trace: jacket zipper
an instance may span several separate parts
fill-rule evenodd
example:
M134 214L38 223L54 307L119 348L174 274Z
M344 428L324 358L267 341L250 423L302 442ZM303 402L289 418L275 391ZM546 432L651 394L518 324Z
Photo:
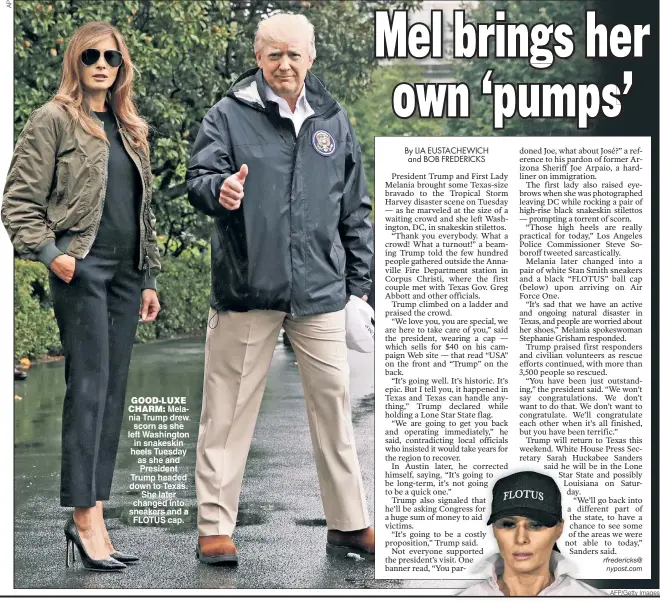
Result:
M298 157L299 137L305 125L314 116L311 116L302 124L298 135L295 131L295 127L292 121L287 119L291 127L287 126L292 131L296 138L295 139L293 152L294 156L294 160L290 183L291 193L293 192L293 188L296 166ZM289 313L292 318L296 316L293 306L293 290L294 286L293 267L293 244L291 241L290 246L290 255L292 278L291 277L290 300ZM290 232L292 227L292 208L291 197L290 195L289 210ZM292 238L290 233L290 240Z
M141 209L140 214L141 219L140 238L140 250L139 265L144 269L149 270L149 267L146 249L147 229L151 227L147 223L146 191L144 179L144 169L136 164L139 170L142 190L141 203L140 207Z
M146 207L145 198L146 192L144 180L144 171L142 165L138 165L131 153L126 149L127 153L137 168L140 175L140 180L142 193L140 207L140 227L139 254L138 265L140 269L148 269L148 261L146 255L146 231L147 227L146 216ZM132 146L125 136L123 131L119 124L117 124L122 140L128 148L129 146L134 154L135 151Z
M101 207L96 222L94 226L93 235L87 248L82 255L83 260L88 255L95 241L98 231L103 213L107 188L109 158L109 146L105 145L104 153L105 157L104 182L101 201Z
M337 105L334 105L321 114L315 114L310 116L303 122L297 135L294 147L294 161L291 179L291 191L293 194L293 184L295 176L298 157L299 144L304 132L307 128L308 124L318 119L331 115L333 109L337 109ZM296 316L293 306L293 251L291 246L290 254L291 258L292 282L290 296L291 298L289 315L290 314L292 318ZM292 121L288 119L286 120L291 124L291 128L295 135L295 128ZM291 196L290 198L290 217L291 215ZM290 218L290 225L291 223L291 216Z

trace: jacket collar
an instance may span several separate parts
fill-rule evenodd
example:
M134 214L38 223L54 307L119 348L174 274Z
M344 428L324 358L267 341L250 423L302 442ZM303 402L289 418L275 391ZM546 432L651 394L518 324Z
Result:
M85 103L83 103L83 107L88 116L95 120L100 124L102 128L104 128L103 119L99 118L95 111L94 111ZM121 125L108 101L108 111L105 113L109 113L113 117L119 130L121 127Z
M108 112L112 116L117 126L119 132L129 144L132 150L137 153L141 161L146 158L144 151L133 139L130 133L124 128L109 104L108 103ZM100 124L103 129L105 129L105 124L88 105L85 104L84 107L89 116Z
M498 578L504 571L504 562L500 554L498 553L486 558L475 566L473 572L484 573L488 574L488 583L491 589L495 592L500 592L497 582ZM564 556L554 550L551 554L550 565L550 570L556 580L546 589L552 589L558 584L575 569L570 562Z
M90 117L98 122L102 122L102 120L97 116L95 111L94 111L85 103L83 103L82 107L89 117ZM112 113L112 109L109 109L111 113Z
M267 109L268 105L277 105L268 99L265 87L266 85L261 68L254 68L245 72L233 83L228 92L228 96L262 111ZM307 101L317 116L332 110L339 110L339 105L327 90L319 78L309 72L305 76L305 90Z
M304 112L309 111L313 112L306 98L306 88L304 83L301 92L296 102L296 112L300 110ZM284 98L280 97L265 83L265 92L268 100L276 102L281 108L288 107L288 103Z

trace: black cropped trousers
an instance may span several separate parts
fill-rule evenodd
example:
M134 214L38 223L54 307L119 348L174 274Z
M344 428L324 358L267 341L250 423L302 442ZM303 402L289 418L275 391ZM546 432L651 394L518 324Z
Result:
M50 275L51 293L65 358L66 393L63 407L60 505L68 507L94 507L97 501L108 500L110 493L120 434L131 353L138 321L141 296L142 273L137 270L133 252L120 248L95 246L83 260L77 260L73 279L67 284L54 274Z

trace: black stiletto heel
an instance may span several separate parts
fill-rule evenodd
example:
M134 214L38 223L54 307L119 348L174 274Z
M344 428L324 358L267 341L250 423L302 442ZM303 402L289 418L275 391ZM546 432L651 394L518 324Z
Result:
M74 543L65 532L66 542L66 568L70 567L75 561L75 550ZM69 553L69 549L72 551Z
M64 530L66 541L66 567L70 567L75 561L75 547L77 547L80 554L80 558L84 568L91 571L118 571L126 568L126 565L113 558L109 557L99 560L91 558L87 553L72 515L65 525ZM69 562L69 542L71 546L71 565Z

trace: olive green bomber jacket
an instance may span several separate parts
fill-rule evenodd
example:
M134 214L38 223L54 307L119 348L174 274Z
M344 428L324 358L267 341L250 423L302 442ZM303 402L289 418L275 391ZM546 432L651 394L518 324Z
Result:
M109 148L106 142L85 132L81 127L76 127L63 109L53 102L49 102L33 113L17 141L5 187L1 212L2 221L19 256L27 259L38 260L49 266L53 259L63 252L80 260L87 255L95 239L101 219L105 197ZM120 127L120 132L127 152L137 166L142 181L143 189L139 212L140 247L138 268L144 272L142 288L155 289L160 265L155 228L155 217L151 208L152 177L148 158L142 149L135 145L125 130Z

